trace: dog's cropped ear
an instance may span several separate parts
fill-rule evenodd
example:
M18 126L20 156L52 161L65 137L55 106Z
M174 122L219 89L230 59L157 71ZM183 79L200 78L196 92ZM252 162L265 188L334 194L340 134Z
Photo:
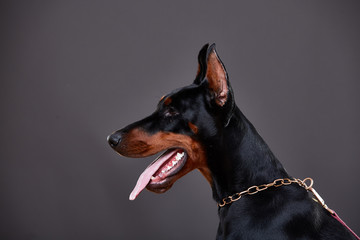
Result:
M231 94L231 88L228 80L228 76L225 68L217 53L215 48L215 44L213 44L207 49L206 65L206 69L205 78L208 82L208 87L216 104L220 106L224 106L228 99L229 94Z
M193 84L202 85L206 87L209 98L209 103L219 107L222 112L221 117L223 115L224 119L225 126L228 124L233 112L234 106L235 106L233 93L228 77L226 70L215 49L215 44L210 45L206 44L200 51L198 57L198 70L196 78Z
M196 78L195 77L194 83L198 85L203 81L205 76L206 70L206 62L207 54L209 46L209 44L207 44L203 46L198 55L198 66Z

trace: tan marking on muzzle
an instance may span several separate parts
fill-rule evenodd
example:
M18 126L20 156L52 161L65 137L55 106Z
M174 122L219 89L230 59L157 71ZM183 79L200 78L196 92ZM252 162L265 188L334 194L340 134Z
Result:
M154 134L150 134L139 128L135 128L124 135L122 140L116 150L122 155L128 157L133 157L137 158L150 156L171 148L180 148L185 150L188 156L186 163L179 175L179 179L182 176L195 169L199 169L200 171L205 177L210 184L212 184L212 177L206 161L206 155L203 146L197 141L189 136L186 135L168 132L158 132Z

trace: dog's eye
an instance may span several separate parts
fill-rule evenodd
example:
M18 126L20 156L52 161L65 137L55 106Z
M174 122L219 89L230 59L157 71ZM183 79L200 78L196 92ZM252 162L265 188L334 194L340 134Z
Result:
M169 108L165 110L164 115L166 117L173 117L179 115L179 113L173 108Z

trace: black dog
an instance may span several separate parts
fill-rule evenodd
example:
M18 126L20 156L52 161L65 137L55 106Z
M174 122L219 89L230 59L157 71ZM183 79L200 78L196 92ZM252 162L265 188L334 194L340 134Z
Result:
M130 197L132 201L145 187L152 192L162 193L168 190L176 180L194 169L199 169L211 185L213 192L213 197L219 206L218 210L220 221L216 239L328 239L356 239L349 230L336 220L327 209L310 197L307 191L313 189L303 181L291 178L252 125L235 104L233 92L224 66L217 54L214 45L205 45L201 50L198 57L199 66L196 78L191 85L176 90L162 98L153 114L114 133L107 138L112 148L120 154L129 157L145 157L164 151L141 175Z

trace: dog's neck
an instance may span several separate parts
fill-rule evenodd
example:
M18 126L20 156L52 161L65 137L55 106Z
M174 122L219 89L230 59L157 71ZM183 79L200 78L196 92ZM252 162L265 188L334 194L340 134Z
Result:
M209 151L208 162L213 178L213 197L218 202L225 197L244 190L253 185L259 185L271 182L278 178L284 178L289 177L282 165L276 158L267 145L257 132L251 123L246 118L237 107L236 107L229 123L217 137L221 139L220 144L210 144Z

